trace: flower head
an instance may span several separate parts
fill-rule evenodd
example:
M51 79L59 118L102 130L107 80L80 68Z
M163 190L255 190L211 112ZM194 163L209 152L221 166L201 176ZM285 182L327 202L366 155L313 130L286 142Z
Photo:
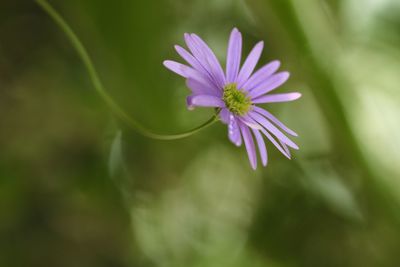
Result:
M252 168L257 169L257 159L254 139L256 140L262 163L266 167L268 159L264 136L276 146L280 152L290 159L289 147L298 149L297 145L287 137L284 133L294 136L298 135L286 126L270 113L264 109L257 106L257 104L294 101L302 96L296 92L291 93L275 94L269 93L286 82L289 77L289 72L276 72L280 66L280 61L273 61L253 73L263 50L263 41L256 44L241 67L242 39L241 33L235 28L231 33L227 53L226 71L224 72L216 56L205 42L195 34L185 34L185 41L189 51L179 46L175 46L176 51L186 61L188 65L168 60L163 63L170 70L186 78L187 85L193 93L187 97L187 105L190 110L196 107L212 107L221 109L220 117L222 122L228 125L228 137L235 145L240 146L244 142Z

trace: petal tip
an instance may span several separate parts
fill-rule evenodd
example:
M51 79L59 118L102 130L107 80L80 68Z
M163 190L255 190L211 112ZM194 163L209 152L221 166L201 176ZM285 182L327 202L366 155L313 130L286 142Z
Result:
M257 169L257 164L255 163L251 163L251 166L254 171Z
M166 68L170 69L170 68L173 63L173 61L169 60L165 60L164 59L163 64Z
M184 38L187 43L189 41L191 37L189 33L184 33Z
M194 33L191 33L190 36L191 37L198 41L200 41L198 40L202 41L202 38L198 35Z
M193 97L192 96L188 96L186 99L186 101L187 109L191 111L195 109L194 108Z
M296 93L293 93L293 97L295 101L296 100L302 97L302 94L298 92L294 92Z
M237 39L238 37L241 38L242 36L242 35L238 28L236 27L235 26L231 32L231 36L233 37L234 35Z
M278 69L281 65L281 62L279 60L275 60L269 63L274 66L274 68Z
M289 79L290 75L291 74L287 71L283 71L282 73L281 71L281 74L284 78L285 80Z
M265 168L267 166L267 162L263 162L262 164Z

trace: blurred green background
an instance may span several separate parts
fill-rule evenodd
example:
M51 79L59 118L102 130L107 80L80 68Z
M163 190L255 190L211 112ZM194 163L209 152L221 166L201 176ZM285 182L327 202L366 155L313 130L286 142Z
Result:
M147 126L159 132L178 132L197 126L213 113L207 109L186 110L185 99L189 91L182 80L161 66L164 59L180 59L173 51L173 44L183 44L183 32L196 32L208 42L220 59L224 61L229 31L236 26L243 32L245 54L260 39L267 45L261 63L276 59L282 60L282 68L291 72L291 79L280 91L300 91L304 96L294 103L269 105L268 109L300 134L296 141L300 146L292 161L287 160L269 144L269 167L252 171L243 147L237 148L228 141L225 125L217 124L184 140L166 142L147 139L137 134L115 119L94 90L83 65L63 33L32 0L0 0L0 266L115 266L310 267L400 267L400 2L396 0L162 0L145 1L131 0L107 1L89 0L49 1L72 26L88 49L108 91L127 112Z

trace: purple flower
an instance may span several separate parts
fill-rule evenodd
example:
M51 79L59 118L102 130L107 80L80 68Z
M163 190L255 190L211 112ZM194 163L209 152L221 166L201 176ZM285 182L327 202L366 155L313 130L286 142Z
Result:
M185 34L184 38L189 51L177 45L175 48L178 53L190 66L168 60L163 63L170 70L186 78L187 85L193 93L187 98L187 105L190 110L196 107L212 107L221 109L220 116L222 122L228 125L228 137L237 146L241 146L243 139L252 168L256 170L257 164L255 138L263 165L266 166L268 159L264 136L274 144L283 155L290 159L289 147L298 149L297 145L287 137L284 133L294 136L298 135L286 126L270 113L255 104L259 104L294 101L302 96L297 92L278 94L270 93L288 80L289 72L276 72L280 66L280 61L273 61L253 73L263 50L263 41L256 44L241 67L242 39L241 33L235 28L231 33L227 53L226 72L224 72L216 56L204 41L195 34Z

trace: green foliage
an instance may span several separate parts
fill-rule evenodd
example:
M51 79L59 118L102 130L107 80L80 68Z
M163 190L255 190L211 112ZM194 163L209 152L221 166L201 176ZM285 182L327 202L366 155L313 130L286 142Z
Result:
M257 41L264 40L266 48L261 62L278 59L292 77L281 91L301 91L302 99L290 105L268 105L264 106L298 133L300 150L293 152L293 161L288 161L268 143L269 165L254 172L248 165L244 148L232 146L226 136L226 126L216 124L186 139L166 142L147 139L132 131L110 111L94 90L84 67L62 32L33 1L0 1L0 248L0 266L152 266L329 267L398 267L400 262L400 178L399 74L400 63L399 6L396 0L375 1L217 0L104 1L92 0L50 1L82 40L108 93L127 113L157 132L178 132L195 127L212 115L214 110L186 111L185 98L189 93L183 81L170 74L161 64L165 58L179 59L171 47L182 40L183 32L196 32L209 42L223 63L229 31L237 26L245 36L244 52L248 52ZM226 89L226 101L237 113L247 109L247 96L233 86Z

